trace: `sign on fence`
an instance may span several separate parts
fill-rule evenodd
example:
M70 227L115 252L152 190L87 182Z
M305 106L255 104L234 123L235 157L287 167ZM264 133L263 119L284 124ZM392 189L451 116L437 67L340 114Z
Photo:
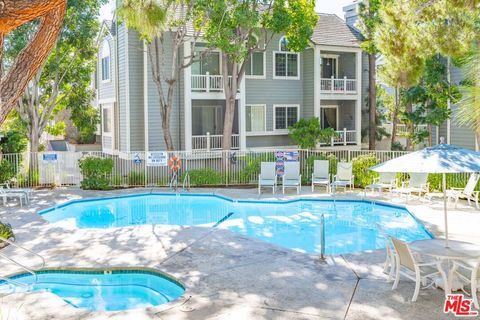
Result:
M138 153L136 153L133 158L133 160L134 164L139 165L140 165L142 161L140 157L140 154Z
M57 154L55 153L52 153L48 154L43 154L43 158L42 156L43 161L48 162L56 162L57 160Z
M147 166L167 166L168 164L168 153L166 152L147 152Z
M284 151L277 151L275 152L276 164L276 174L279 175L283 175L284 173L284 163L285 155Z

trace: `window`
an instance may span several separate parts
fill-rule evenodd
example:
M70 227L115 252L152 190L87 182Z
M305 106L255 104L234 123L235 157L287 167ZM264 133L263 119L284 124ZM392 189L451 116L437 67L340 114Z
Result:
M262 132L266 131L266 105L250 105L245 107L246 113L246 132Z
M101 80L104 82L110 81L110 48L109 44L107 40L105 40L102 47L101 56Z
M206 54L202 54L202 50L200 47L196 52L196 61L192 65L192 74L197 75L203 75L207 74L214 75L221 75L220 62L220 53L216 51L211 52Z
M281 51L274 52L274 78L284 78L299 79L299 54L295 52L290 52L288 49L288 41L285 37L281 37L279 44L279 50Z
M298 104L294 106L274 106L274 130L286 130L297 122L299 117L299 109Z
M103 125L103 133L110 134L112 133L112 116L111 112L112 108L110 107L103 107L102 111Z
M264 52L253 52L249 59L246 63L246 74L248 78L264 78L265 76L264 67L265 69L265 56Z

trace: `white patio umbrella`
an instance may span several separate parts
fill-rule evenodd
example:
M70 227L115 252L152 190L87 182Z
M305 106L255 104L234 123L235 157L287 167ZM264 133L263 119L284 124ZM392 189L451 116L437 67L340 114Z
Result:
M378 172L387 172L394 173L398 172L415 173L442 173L442 180L444 200L445 240L445 246L448 247L448 218L447 209L446 186L446 173L467 173L480 172L480 153L467 149L452 145L442 143L438 145L414 152L405 155L374 166L368 169Z

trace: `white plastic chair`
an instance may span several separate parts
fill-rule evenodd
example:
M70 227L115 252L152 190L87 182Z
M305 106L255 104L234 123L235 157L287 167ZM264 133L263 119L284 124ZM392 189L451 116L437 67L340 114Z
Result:
M0 187L3 186L5 187L4 191L7 193L25 193L26 197L26 203L28 204L30 200L30 196L32 192L32 189L22 188L11 188L9 183L7 181L6 183L0 184Z
M312 181L311 188L313 193L316 185L321 186L325 186L326 188L327 193L329 192L330 188L330 183L329 165L329 161L327 160L314 160L314 166L312 176Z
M300 193L301 185L300 163L297 161L295 162L285 162L284 167L284 174L282 178L282 190L283 194L285 193L285 189L288 187L296 188L298 194Z
M410 178L406 183L405 180L402 184L402 187L398 188L392 190L393 193L405 194L407 200L412 193L417 193L421 197L429 192L429 183L427 182L428 178L428 173L410 173Z
M417 300L421 284L426 285L427 279L431 279L440 274L436 266L436 262L420 263L416 261L407 243L393 237L390 237L395 251L395 280L392 289L393 290L397 288L401 275L415 282L415 290L412 299L413 303ZM406 272L402 271L406 269Z
M23 201L24 199L26 204L28 203L27 196L25 192L6 192L6 190L2 187L0 187L0 197L2 197L3 201L3 205L6 205L7 199L10 198L16 198L19 200L20 206L23 206Z
M352 172L353 168L353 164L350 162L338 162L337 167L337 173L334 177L333 181L331 185L334 194L336 190L336 187L344 187L346 192L348 187L352 190L354 186L354 176Z
M365 196L368 189L372 190L372 191L378 188L381 193L383 189L388 189L386 190L390 191L394 189L396 185L396 173L386 173L383 172L379 174L379 177L374 178L374 180L372 184L366 186L364 192Z
M258 180L258 193L261 194L261 187L272 187L272 194L274 194L276 190L277 182L277 178L275 166L275 162L262 162L261 165L261 171Z
M455 260L452 269L459 278L466 283L470 283L471 287L471 293L472 299L476 308L480 310L479 302L477 296L477 292L480 288L480 260L472 262L456 261Z
M475 191L475 187L480 179L480 174L476 173L472 173L469 178L467 184L464 189L458 188L452 188L449 190L447 190L447 197L455 199L455 204L459 203L458 202L459 198L466 198L470 206L473 200L477 209L480 209L479 204L479 199L480 191Z

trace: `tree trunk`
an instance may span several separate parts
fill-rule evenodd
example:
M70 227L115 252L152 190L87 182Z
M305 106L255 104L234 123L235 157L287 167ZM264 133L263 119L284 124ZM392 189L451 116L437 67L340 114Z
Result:
M480 127L475 133L476 141L478 148L480 148ZM480 149L478 150L476 151L479 151Z
M2 0L0 8L0 32L4 34L27 22L40 17L41 21L37 32L29 44L18 55L8 73L2 76L0 80L0 126L4 122L7 116L14 106L19 97L21 96L30 80L38 71L54 46L61 29L65 14L66 0L60 0L42 1L38 0L32 1L22 0L24 1Z
M375 54L369 54L368 58L369 60L369 150L376 150L376 131L377 127L376 120L376 58Z
M236 99L236 95L238 88L239 79L239 75L237 67L237 63L234 62L232 66L232 79L230 83L228 76L228 57L225 55L223 55L222 60L222 70L226 105L225 108L224 122L223 133L223 144L222 146L223 150L230 150L232 147L232 134L235 111Z
M428 145L430 148L433 144L432 136L433 132L433 126L430 124L428 124L428 130L429 134L428 141Z
M162 129L167 150L167 151L171 151L175 150L173 142L170 131L170 119L172 103L171 105L162 106L163 111L161 112L162 120Z
M413 133L413 123L410 121L409 120L406 124L407 137L406 138L406 150L409 151L413 151L413 145L411 137L412 137ZM407 102L406 105L406 113L412 113L413 109L412 103L411 102Z
M396 127L398 120L399 105L398 88L395 88L395 102L394 109L392 112L392 120L391 118L392 123L391 142L391 150L396 141L396 132L397 127Z

